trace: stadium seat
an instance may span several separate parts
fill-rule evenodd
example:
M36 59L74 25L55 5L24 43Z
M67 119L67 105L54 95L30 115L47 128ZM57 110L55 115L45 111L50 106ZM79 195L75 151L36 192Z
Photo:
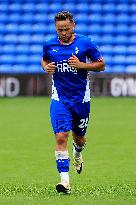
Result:
M14 48L15 52L15 53L20 55L21 54L29 54L30 52L30 45L28 44L20 44L18 45Z
M102 15L101 18L101 22L103 22L105 24L114 24L116 21L116 16L114 14L110 13L106 13Z
M114 65L116 66L112 66L112 72L115 73L125 73L125 66L121 65Z
M48 7L48 12L51 13L55 14L63 9L62 8L62 7L61 3L57 2L59 3L50 3Z
M15 13L13 12L17 13L15 12L20 12L22 7L22 4L18 2L19 3L14 2L12 3L11 3L7 6L10 13Z
M24 13L20 20L21 24L30 23L28 24L33 23L34 19L34 17L35 15L31 13Z
M41 54L42 52L42 46L38 44L34 44L36 45L31 45L29 49L31 49L28 51L34 54Z
M75 13L75 9L76 11L75 7L75 3L71 2L68 3L64 2L66 3L62 4L62 9L60 10L68 10L73 13Z
M85 12L84 14L75 14L74 19L75 17L75 22L78 24L87 24L88 22L88 16Z
M6 24L5 28L5 32L9 34L12 33L10 34L14 33L12 34L16 33L14 34L18 33L18 28L19 30L18 25L19 24L9 23L11 24Z
M10 65L14 63L16 59L14 55L12 54L4 54L0 56L0 64L10 64Z
M6 44L2 46L1 50L3 54L11 54L15 53L15 45L11 44L12 45L6 45Z
M127 46L123 45L120 45L116 46L116 45L112 47L114 49L112 51L113 55L126 55L127 53Z
M3 12L4 13L0 13L0 24L3 23L7 23L8 21L8 15L7 14Z
M9 14L7 18L8 18L8 22L11 23L19 23L21 18L21 14L19 13L13 13Z
M116 10L116 5L115 4L111 2L110 4L110 2L106 3L108 2L104 3L102 6L102 9L103 13L108 14L112 14L110 15L114 14L114 13Z
M128 73L136 73L136 66L135 65L131 65L131 64L127 66L126 65L125 71Z
M82 13L86 13L87 14L89 10L88 4L85 2L83 3L76 4L76 12L82 14Z
M3 39L3 43L8 45L12 44L16 44L18 42L18 38L16 34L8 34L4 35Z
M135 55L136 57L136 46L134 45L130 45L132 46L128 46L127 49L127 55Z

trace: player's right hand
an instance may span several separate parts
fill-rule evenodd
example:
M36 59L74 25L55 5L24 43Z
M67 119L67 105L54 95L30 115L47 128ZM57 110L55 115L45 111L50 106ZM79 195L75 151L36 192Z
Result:
M55 67L55 62L52 62L47 64L43 67L45 71L49 74L54 74L56 66Z

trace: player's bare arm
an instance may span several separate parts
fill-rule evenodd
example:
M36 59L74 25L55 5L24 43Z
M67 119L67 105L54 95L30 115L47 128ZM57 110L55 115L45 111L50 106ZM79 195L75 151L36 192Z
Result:
M90 63L86 63L79 61L80 60L76 57L78 56L72 55L72 57L70 57L68 61L70 66L75 68L78 69L85 69L87 70L97 72L106 70L105 69L105 63L103 59L104 58L102 58L95 62Z
M51 62L42 58L41 63L42 66L45 71L49 74L53 74L55 71L56 65L55 67L55 62Z

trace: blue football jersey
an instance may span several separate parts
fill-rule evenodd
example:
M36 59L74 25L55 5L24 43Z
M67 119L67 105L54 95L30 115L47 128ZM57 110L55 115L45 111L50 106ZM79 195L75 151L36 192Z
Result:
M102 57L101 54L96 46L92 40L86 36L75 34L75 38L73 42L70 44L61 44L57 36L46 41L43 46L43 58L52 62L55 62L56 68L55 72L52 77L52 99L59 101L66 102L86 102L90 101L90 97L89 80L87 76L88 72L87 70L83 69L77 69L73 67L70 67L68 63L68 59L72 56L72 54L76 55L78 59L82 62L87 62L87 58L88 59L93 62L98 60Z

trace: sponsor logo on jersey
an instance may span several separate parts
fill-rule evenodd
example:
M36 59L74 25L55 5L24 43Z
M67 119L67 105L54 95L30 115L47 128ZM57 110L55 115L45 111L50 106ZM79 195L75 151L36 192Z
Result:
M62 60L64 61L57 62L56 66L59 73L60 72L71 72L75 74L77 74L77 69L73 67L69 66L68 62L66 61L68 60Z

